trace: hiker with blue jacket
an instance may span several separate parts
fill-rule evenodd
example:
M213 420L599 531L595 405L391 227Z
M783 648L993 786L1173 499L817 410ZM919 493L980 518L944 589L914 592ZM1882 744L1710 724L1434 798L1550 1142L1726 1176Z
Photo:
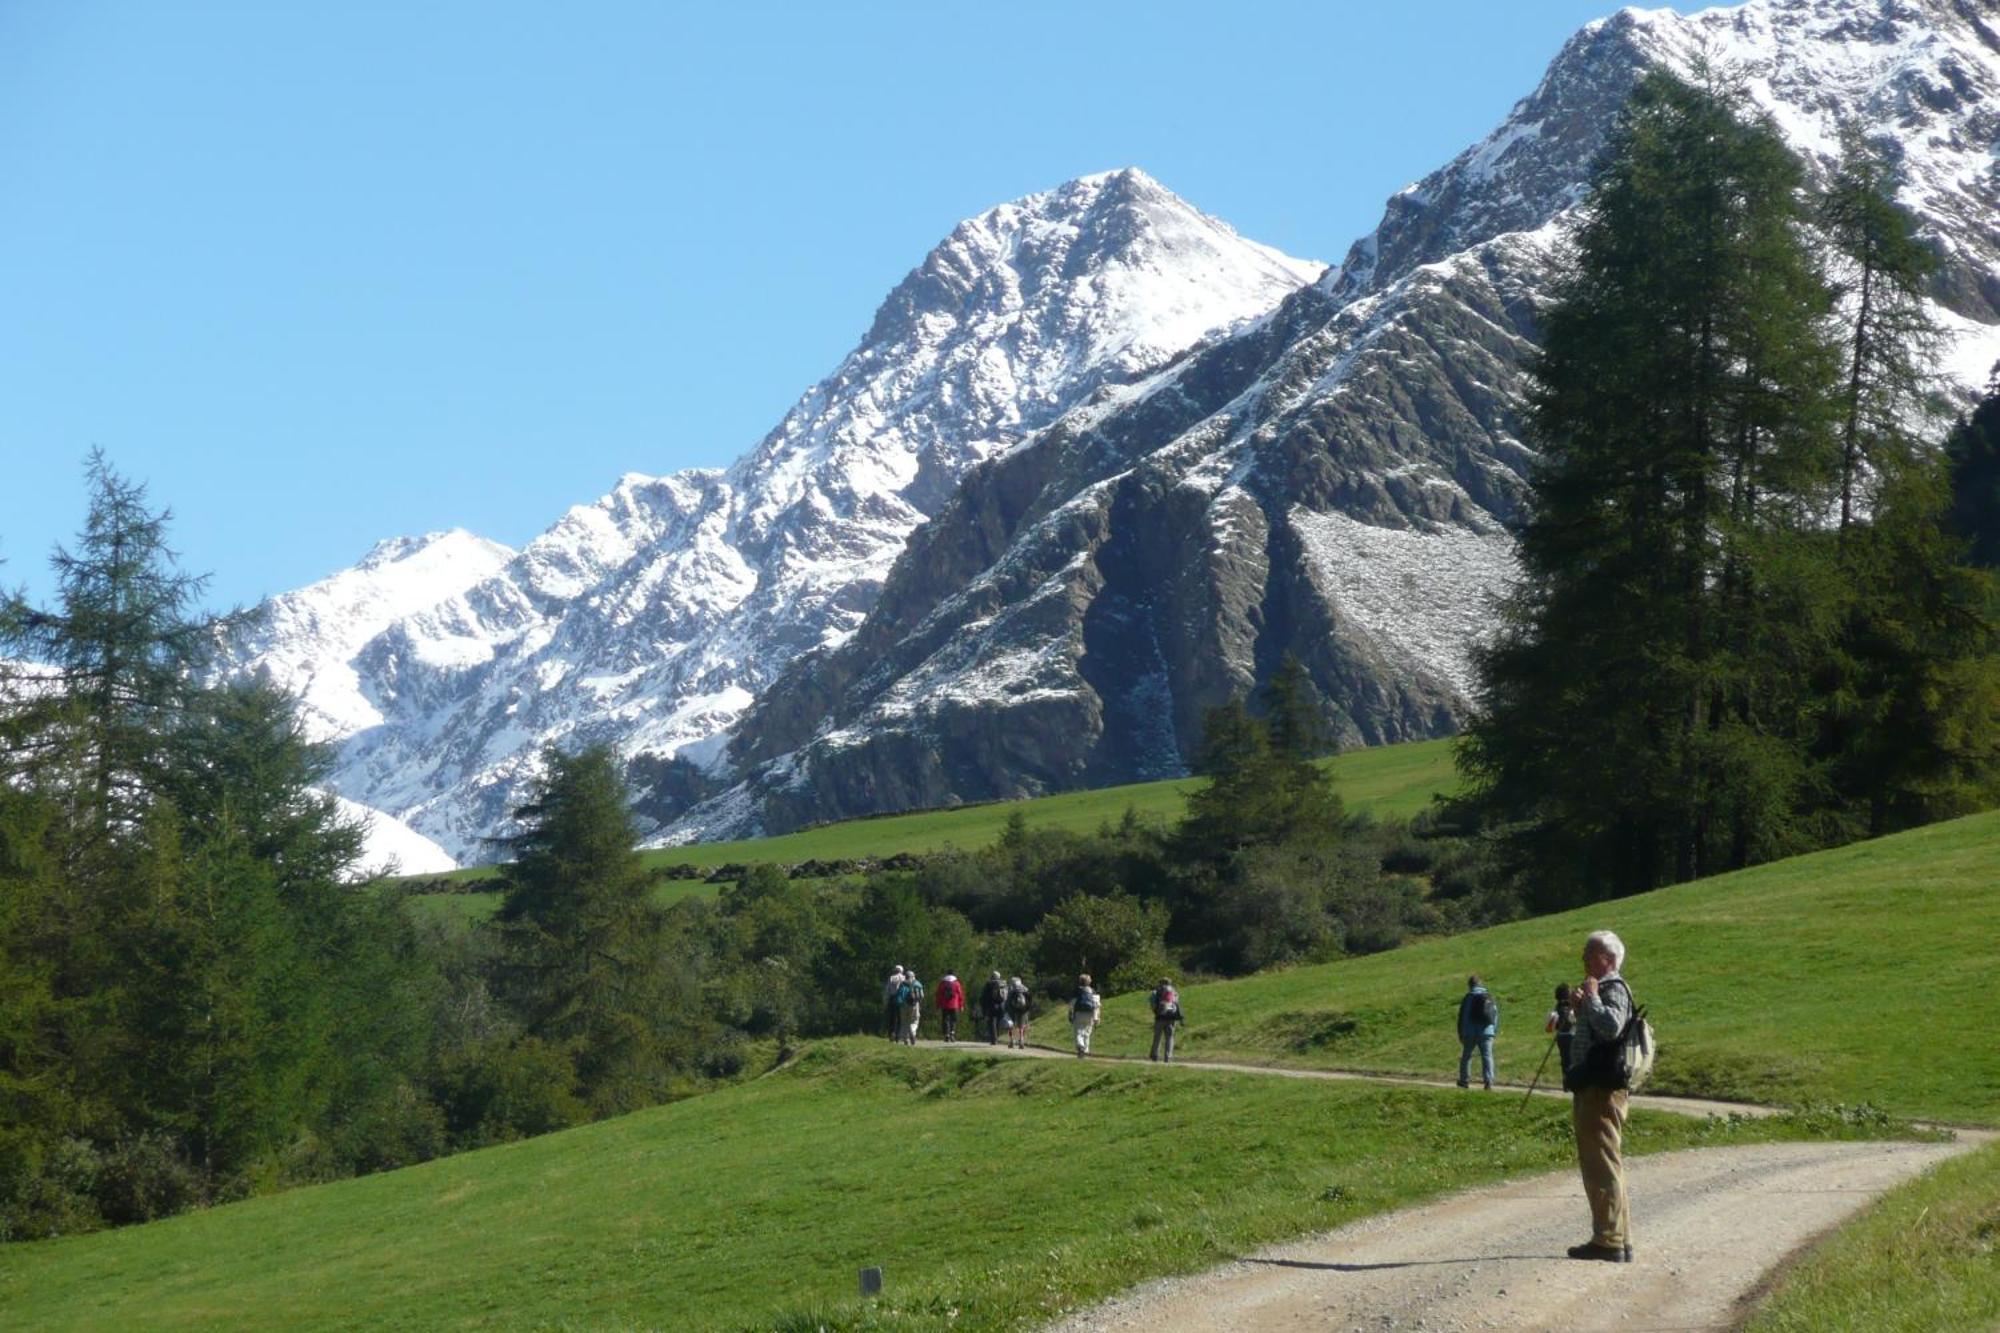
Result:
M1457 1028L1462 1047L1456 1086L1468 1089L1470 1061L1476 1048L1481 1058L1483 1085L1488 1092L1492 1089L1494 1076L1493 1041L1497 1031L1498 1017L1497 1002L1481 983L1480 976L1474 974L1468 977L1466 993L1459 1004Z

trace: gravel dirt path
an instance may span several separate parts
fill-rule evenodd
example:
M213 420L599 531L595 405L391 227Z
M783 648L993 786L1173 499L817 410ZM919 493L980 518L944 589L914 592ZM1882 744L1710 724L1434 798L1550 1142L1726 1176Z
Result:
M1128 1329L1257 1333L1269 1330L1655 1330L1732 1329L1767 1275L1789 1256L1884 1191L1974 1144L1970 1135L1954 1143L1802 1143L1691 1150L1633 1158L1628 1164L1636 1262L1619 1265L1568 1260L1564 1248L1588 1237L1588 1210L1573 1170L1487 1187L1274 1248L1199 1275L1150 1283L1058 1324L1055 1333L1106 1333Z
M1161 1070L1208 1070L1307 1080L1356 1081L1399 1086L1456 1088L1452 1080L1197 1060L1178 1060ZM1778 1109L1753 1104L1706 1099L1641 1094L1632 1098L1632 1108L1698 1116L1733 1115L1760 1117L1779 1113ZM1017 1049L975 1041L951 1043L924 1039L921 1048L1018 1058L1075 1059L1073 1052L1044 1046ZM1527 1095L1525 1086L1499 1084L1491 1094L1479 1090L1466 1095L1505 1097ZM1149 1063L1137 1057L1093 1055L1089 1059L1094 1062ZM1560 1087L1538 1086L1534 1095L1566 1098Z

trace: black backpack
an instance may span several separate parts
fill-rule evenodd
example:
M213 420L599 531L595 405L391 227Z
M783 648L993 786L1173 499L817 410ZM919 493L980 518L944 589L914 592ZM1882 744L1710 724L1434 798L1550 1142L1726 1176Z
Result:
M1497 1025L1498 1015L1497 1001L1491 993L1487 992L1479 997L1478 1015L1481 1027Z
M1005 1009L1008 1014L1017 1017L1025 1014L1029 1011L1031 999L1030 993L1025 986L1010 986L1006 992Z

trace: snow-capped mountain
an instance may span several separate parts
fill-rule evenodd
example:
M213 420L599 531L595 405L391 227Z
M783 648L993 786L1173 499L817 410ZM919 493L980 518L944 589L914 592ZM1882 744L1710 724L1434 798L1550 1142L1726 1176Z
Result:
M469 859L502 823L544 744L605 740L699 792L725 730L797 653L839 645L860 625L910 532L948 500L966 469L1003 453L1065 413L1154 373L1204 338L1263 315L1322 270L1239 237L1135 169L1087 177L964 221L885 299L861 344L756 447L726 471L695 470L661 478L630 475L598 502L574 508L517 554L460 533L383 544L357 567L272 602L264 627L237 644L236 669L266 672L303 693L317 733L341 743L336 789Z
M1507 526L1517 515L1530 455L1514 434L1539 307L1586 181L1619 106L1647 67L1733 71L1797 151L1824 165L1848 117L1901 159L1904 198L1945 262L1934 294L1939 318L1960 337L1947 368L1969 387L2000 354L2000 18L1988 0L1756 0L1691 15L1631 9L1587 26L1562 48L1539 87L1486 139L1392 199L1379 226L1335 269L1252 325L1070 410L1021 446L970 469L952 500L912 536L867 620L846 642L798 658L735 730L727 757L740 782L680 818L670 839L776 832L815 820L1184 772L1205 709L1260 679L1287 649L1303 659L1343 740L1381 742L1454 730L1464 708L1468 654L1513 566Z

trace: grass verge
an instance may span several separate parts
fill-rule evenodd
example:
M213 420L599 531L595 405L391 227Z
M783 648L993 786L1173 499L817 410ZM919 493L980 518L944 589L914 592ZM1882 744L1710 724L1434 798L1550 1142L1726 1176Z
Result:
M1949 1161L1886 1196L1819 1245L1785 1273L1775 1290L1745 1324L1746 1333L1814 1333L1829 1329L1866 1329L1876 1333L1904 1333L2000 1327L2000 1143Z
M263 1326L298 1328L1022 1328L1155 1275L1198 1270L1249 1248L1501 1177L1562 1167L1573 1159L1565 1108L1420 1090L896 1049L858 1040L817 1045L782 1072L705 1097L554 1135L369 1178L312 1187L127 1230L0 1248L0 1302L9 1328ZM1843 1117L1704 1121L1642 1113L1632 1120L1630 1152L1803 1137L1880 1137L1884 1123ZM867 1304L854 1297L857 1269L883 1266L887 1293Z
M1897 1114L1974 1124L2000 1124L2000 1044L1939 1016L1982 995L1976 979L2000 974L2000 811L1579 910L1408 946L1391 952L1187 989L1183 1056L1447 1077L1456 1073L1455 1012L1469 973L1479 972L1502 1003L1496 1054L1502 1077L1526 1083L1549 1044L1541 1029L1555 982L1580 980L1580 945L1588 930L1616 929L1630 950L1626 973L1661 1035L1654 1091L1776 1103L1872 1103ZM1097 1039L1106 1054L1144 1054L1151 1033L1142 995L1112 1000Z

